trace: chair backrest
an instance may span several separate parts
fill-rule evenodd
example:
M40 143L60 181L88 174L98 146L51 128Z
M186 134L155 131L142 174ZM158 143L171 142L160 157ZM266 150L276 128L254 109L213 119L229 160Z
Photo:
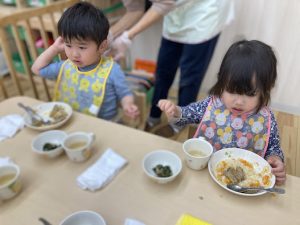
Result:
M29 82L35 98L39 98L39 94L36 86L36 82L41 82L45 90L47 100L51 100L51 97L48 86L45 80L33 75L31 71L31 64L42 50L38 48L36 42L39 37L44 49L49 47L51 39L55 40L58 36L57 29L57 23L64 9L69 7L80 0L69 0L65 1L58 1L42 7L34 8L28 8L0 18L0 36L1 46L9 71L19 96L24 94L20 80L22 78L26 78Z

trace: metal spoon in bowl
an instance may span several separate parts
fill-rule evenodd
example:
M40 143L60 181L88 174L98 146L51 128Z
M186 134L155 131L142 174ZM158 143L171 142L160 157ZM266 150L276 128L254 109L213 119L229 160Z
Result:
M255 187L242 187L238 185L234 184L228 184L227 187L228 188L234 191L244 193L254 193L260 191L265 191L273 193L284 194L285 192L285 190L281 188L277 188L273 187L274 188Z

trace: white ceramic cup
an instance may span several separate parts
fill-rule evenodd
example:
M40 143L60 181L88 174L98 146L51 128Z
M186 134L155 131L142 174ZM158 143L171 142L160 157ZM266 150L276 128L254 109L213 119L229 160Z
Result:
M95 134L93 133L79 132L73 132L75 133L68 134L63 140L62 145L68 157L71 161L78 162L82 162L86 160L90 157L92 153L91 149L92 145L95 140Z
M188 167L195 170L200 170L206 167L211 156L213 152L213 148L211 144L208 142L202 137L198 138L194 138L186 140L183 144L183 150L185 154L185 160Z
M1 165L0 168L0 177L1 181L0 188L0 200L6 200L12 198L20 192L21 188L20 173L20 167L14 164L8 164L6 165ZM5 183L4 181L5 179Z

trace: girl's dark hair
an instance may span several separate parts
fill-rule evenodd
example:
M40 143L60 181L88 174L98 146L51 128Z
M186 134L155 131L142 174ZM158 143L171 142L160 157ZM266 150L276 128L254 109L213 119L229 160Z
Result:
M222 61L218 76L217 83L210 89L210 94L220 97L224 91L228 91L230 93L252 96L258 93L259 95L259 103L257 111L268 104L270 100L270 93L272 88L274 87L277 75L277 59L271 47L264 43L256 40L248 41L244 40L235 43L229 48Z
M67 40L75 39L82 40L88 40L95 41L98 47L107 37L109 30L109 24L108 20L100 9L97 8L93 5L87 2L81 2L75 4L66 10L63 14L58 23L58 34Z

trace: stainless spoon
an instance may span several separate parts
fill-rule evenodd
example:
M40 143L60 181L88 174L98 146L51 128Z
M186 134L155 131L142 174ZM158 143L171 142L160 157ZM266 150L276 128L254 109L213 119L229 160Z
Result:
M227 187L228 188L234 191L244 193L250 192L253 193L260 191L265 191L273 193L284 194L285 192L285 190L281 188L277 188L273 187L274 188L255 187L242 187L238 185L234 184L228 184Z
M51 121L49 120L44 119L44 118L35 112L31 107L23 105L22 103L18 103L18 106L24 109L30 117L31 119L31 123L34 124L41 124L39 123L47 125L51 124Z

